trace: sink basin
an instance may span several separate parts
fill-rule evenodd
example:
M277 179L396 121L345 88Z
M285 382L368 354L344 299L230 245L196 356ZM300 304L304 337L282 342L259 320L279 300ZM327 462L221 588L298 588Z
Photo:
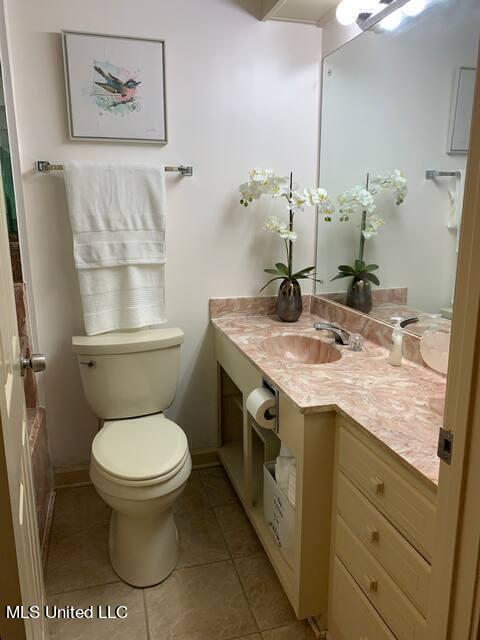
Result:
M274 357L298 363L314 365L315 364L325 364L337 361L342 357L340 351L330 344L317 339L306 336L287 335L267 338L263 341L262 346L266 353Z

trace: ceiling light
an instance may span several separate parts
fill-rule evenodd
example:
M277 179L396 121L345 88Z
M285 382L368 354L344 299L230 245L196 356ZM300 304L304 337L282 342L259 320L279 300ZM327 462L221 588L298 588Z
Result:
M402 11L408 16L412 17L417 15L425 9L426 5L426 0L411 0L402 7Z
M336 17L339 23L343 25L348 26L354 24L358 16L360 11L359 4L356 0L341 0L340 4L337 6L336 13Z
M403 18L402 12L399 10L397 10L387 16L379 23L382 28L388 31L392 31L396 29L402 22Z

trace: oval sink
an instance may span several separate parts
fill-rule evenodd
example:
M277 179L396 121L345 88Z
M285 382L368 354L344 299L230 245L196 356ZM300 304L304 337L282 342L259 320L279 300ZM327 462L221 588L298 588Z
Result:
M284 359L290 361L305 364L325 364L337 361L342 357L340 351L330 344L317 339L305 336L286 335L288 336L276 336L264 339L262 345L266 353L276 358Z

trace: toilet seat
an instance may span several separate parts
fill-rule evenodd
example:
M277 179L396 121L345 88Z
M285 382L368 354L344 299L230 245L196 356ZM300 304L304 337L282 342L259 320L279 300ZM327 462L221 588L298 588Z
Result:
M121 484L155 484L166 482L181 470L189 455L187 439L182 429L172 421L166 418L163 413L159 413L141 417L106 421L94 440L92 446L92 462L113 481L117 480Z

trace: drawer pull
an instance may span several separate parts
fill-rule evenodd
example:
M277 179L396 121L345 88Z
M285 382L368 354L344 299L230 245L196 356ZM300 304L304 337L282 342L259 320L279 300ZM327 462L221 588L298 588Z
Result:
M369 541L372 543L378 542L379 538L379 531L377 528L367 525L366 528Z
M383 494L384 490L384 481L381 479L375 476L376 477L371 477L370 480L372 486L376 494Z
M367 588L370 593L376 593L378 589L378 583L376 579L374 577L365 575L365 583Z

